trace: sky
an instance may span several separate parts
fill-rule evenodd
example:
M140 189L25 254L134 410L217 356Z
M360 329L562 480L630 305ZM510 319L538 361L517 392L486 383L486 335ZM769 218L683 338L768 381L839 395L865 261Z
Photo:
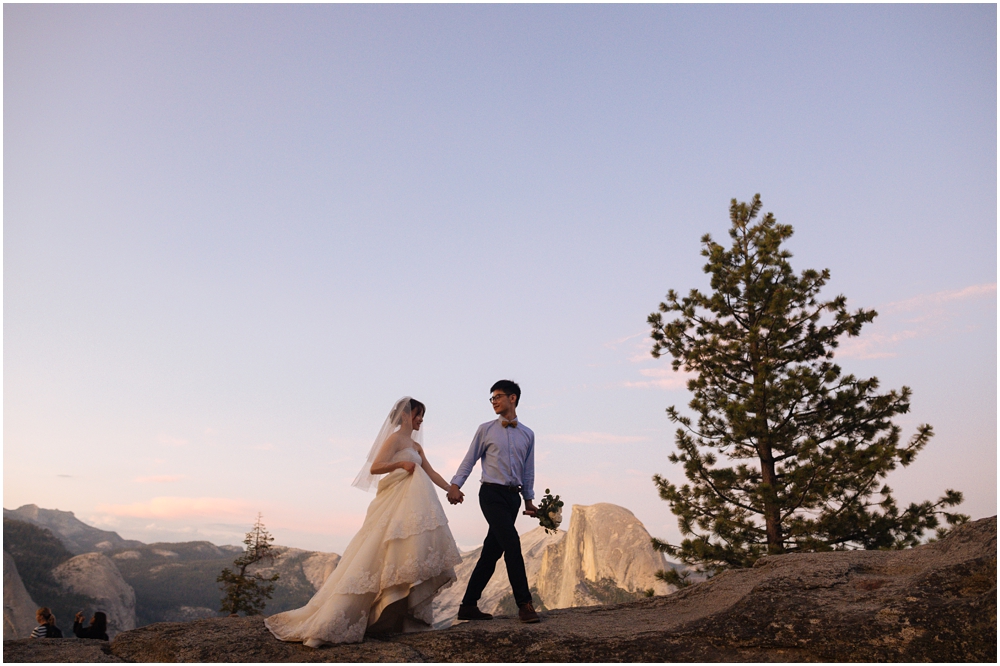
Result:
M705 233L726 244L729 202L761 194L765 209L796 230L787 243L795 270L830 269L823 297L845 294L850 308L874 308L880 316L836 354L845 372L878 377L884 390L912 387L911 412L897 420L906 439L927 422L936 434L914 463L888 477L900 503L937 498L949 487L966 494L961 510L975 518L995 515L997 503L997 134L996 5L4 5L3 389L3 503L73 511L84 522L145 542L201 540L239 544L259 511L278 544L343 553L373 496L350 486L393 402L408 394L428 404L423 441L430 463L450 480L480 423L494 418L487 400L493 381L514 378L523 390L518 416L536 432L536 492L549 488L571 506L610 502L630 509L654 536L677 542L677 522L651 481L654 472L681 483L667 407L686 408L691 397L667 358L652 359L647 319L669 290L708 289L700 243ZM446 510L460 548L479 546L487 527L474 500Z

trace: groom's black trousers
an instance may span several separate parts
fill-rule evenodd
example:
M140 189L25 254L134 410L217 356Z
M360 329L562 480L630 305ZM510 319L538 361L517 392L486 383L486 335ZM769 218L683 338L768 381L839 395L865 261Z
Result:
M470 579L462 604L467 605L476 605L495 570L496 564L500 557L504 558L515 601L519 605L532 602L526 575L519 537L515 527L515 522L521 506L520 494L516 490L484 483L480 488L479 497L480 506L489 526L480 557Z

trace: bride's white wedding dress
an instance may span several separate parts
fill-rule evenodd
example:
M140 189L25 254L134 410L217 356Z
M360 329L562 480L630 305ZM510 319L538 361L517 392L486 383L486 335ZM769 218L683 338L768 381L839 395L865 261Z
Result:
M279 640L301 642L313 648L328 643L361 642L367 628L377 621L386 607L406 597L407 614L429 625L433 623L431 604L438 591L452 583L456 578L453 567L461 562L461 557L450 530L434 484L422 468L420 454L412 448L405 448L393 455L392 462L411 461L417 466L412 475L401 469L394 470L379 481L376 497L369 506L363 526L348 546L337 567L329 576L321 588L304 607L268 617L264 624Z

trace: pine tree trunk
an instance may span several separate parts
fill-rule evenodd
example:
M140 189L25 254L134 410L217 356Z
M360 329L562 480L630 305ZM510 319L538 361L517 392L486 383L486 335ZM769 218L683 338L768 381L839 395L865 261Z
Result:
M768 423L768 396L765 366L766 346L762 353L755 334L750 338L750 356L754 374L754 389L759 401L756 415L758 438L758 455L761 465L762 483L768 490L763 496L763 512L768 550L768 554L780 554L784 552L780 515L780 506L777 495L777 479Z
M764 511L765 527L768 549L768 554L780 554L784 552L783 543L783 538L780 519L780 508L776 496L777 481L775 471L775 466L770 445L764 442L761 447L760 458L762 474L762 482L770 488L769 494L765 495L763 511Z

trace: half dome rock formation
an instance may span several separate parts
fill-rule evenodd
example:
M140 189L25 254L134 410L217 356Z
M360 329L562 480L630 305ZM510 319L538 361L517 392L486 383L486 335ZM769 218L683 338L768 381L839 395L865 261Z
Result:
M3 637L6 640L28 637L36 625L35 612L38 608L28 593L18 572L14 560L5 550L3 556L3 584L4 614Z
M434 610L435 626L440 628L451 625L456 616L463 596L482 549L481 547L462 554L462 563L455 568L457 580L438 594L434 601ZM559 543L565 536L565 532L560 531L553 535L547 533L541 526L520 535L522 549L529 585L535 588L535 582L539 579L543 556L546 549ZM486 612L497 613L510 609L504 609L504 601L512 595L504 561L502 557L498 562L493 576L484 591L478 606Z
M642 597L647 590L653 589L656 594L669 594L669 586L655 578L656 572L669 566L663 555L652 548L650 536L640 521L627 509L613 504L602 503L589 506L573 505L569 533L561 530L551 535L540 526L520 536L529 585L540 607L546 609L563 608L629 601ZM459 580L438 595L435 606L436 627L449 626L457 615L458 607L481 551L480 548L463 554L463 562L455 569ZM479 603L480 610L494 614L510 614L516 612L503 558L501 559Z
M536 584L540 596L547 608L564 608L628 600L624 598L606 598L617 590L635 594L652 589L655 594L669 594L669 587L655 577L656 572L667 568L667 563L663 555L652 548L650 535L642 524L628 509L612 504L600 503L589 506L573 505L569 531L563 540L544 551Z
M605 662L886 662L994 662L997 648L996 517L959 526L944 540L902 551L842 551L765 557L753 568L728 571L673 594L619 604L543 611L541 623L526 625L509 616L486 622L467 622L442 630L386 636L376 640L312 649L273 638L260 617L218 618L185 623L161 623L122 633L111 642L17 640L4 642L4 662L99 661L136 662Z
M136 600L134 590L124 579L115 564L106 556L100 553L86 553L72 558L53 569L52 574L56 581L66 590L95 599L98 605L94 610L104 611L108 618L108 635L113 638L117 633L136 628Z

